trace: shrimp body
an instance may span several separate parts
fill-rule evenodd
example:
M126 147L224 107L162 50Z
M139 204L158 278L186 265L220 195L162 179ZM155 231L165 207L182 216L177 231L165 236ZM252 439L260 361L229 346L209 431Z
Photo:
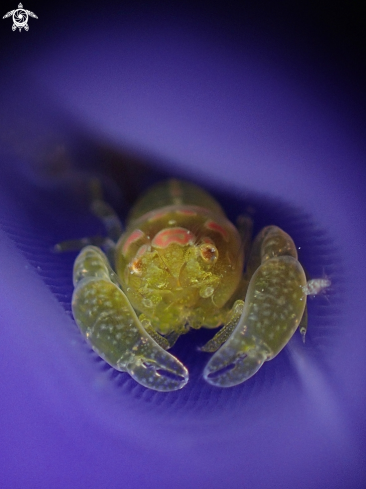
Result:
M183 333L190 327L216 327L224 321L223 309L233 295L241 279L244 258L240 235L235 227L226 217L221 208L206 192L192 185L170 181L155 188L139 201L131 214L126 231L118 242L116 249L116 269L124 290L134 308L144 314L151 322L152 326L157 332L166 335L172 332ZM145 209L151 208L154 201L159 207L144 213Z
M182 388L188 380L188 371L181 362L167 351L179 337L191 328L224 326L201 350L214 353L204 371L204 379L212 385L228 387L241 383L254 375L264 362L278 354L288 342L298 327L304 315L307 294L318 292L330 285L329 281L314 279L307 283L304 271L298 260L296 248L290 236L277 226L268 226L251 242L251 221L248 217L241 220L240 231L228 220L220 205L205 191L190 183L170 179L153 187L135 204L128 217L126 229L122 234L117 215L103 200L95 203L94 210L104 220L112 238L120 234L114 242L109 238L109 260L100 247L89 244L82 249L75 262L73 279L75 288L72 302L73 314L80 329L94 350L115 369L127 372L138 382L146 387L161 391L169 391Z

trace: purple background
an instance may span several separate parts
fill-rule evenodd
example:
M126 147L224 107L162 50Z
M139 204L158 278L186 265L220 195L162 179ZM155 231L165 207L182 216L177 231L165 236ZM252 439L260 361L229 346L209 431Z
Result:
M338 6L330 22L325 3L295 12L285 1L277 10L263 2L255 8L204 4L173 8L125 2L102 7L24 5L40 17L29 21L30 32L11 32L11 19L2 20L1 34L7 43L2 52L0 171L0 323L0 387L0 486L6 488L127 488L186 487L319 488L364 487L365 465L365 278L364 255L365 231L365 159L361 53L356 36L361 23L354 9L347 25ZM249 205L255 210L256 229L271 223L283 226L295 239L302 262L312 276L329 276L334 284L327 295L309 302L309 331L305 347L297 334L283 352L244 385L221 391L204 383L201 374L208 355L195 351L210 335L202 330L180 339L173 351L190 369L190 382L182 391L166 394L145 390L126 375L113 372L88 349L70 316L71 272L75 254L55 255L50 248L60 240L103 232L88 210L87 178L97 174L102 179L109 200L124 216L136 194L153 181L170 176L183 177L206 186L217 195L233 219Z

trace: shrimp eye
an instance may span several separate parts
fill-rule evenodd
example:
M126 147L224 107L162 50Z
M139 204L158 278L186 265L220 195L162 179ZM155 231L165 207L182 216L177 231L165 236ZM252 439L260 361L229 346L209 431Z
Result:
M218 251L214 244L209 243L205 243L201 245L200 244L199 251L200 249L200 254L202 258L206 263L210 263L212 264L216 262L218 258Z

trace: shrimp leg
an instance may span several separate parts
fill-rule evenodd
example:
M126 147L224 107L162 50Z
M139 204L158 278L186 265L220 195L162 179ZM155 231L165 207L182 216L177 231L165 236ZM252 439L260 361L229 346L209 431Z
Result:
M111 263L114 263L115 246L123 231L123 226L118 216L112 207L108 203L103 200L101 184L98 179L92 179L90 182L90 190L92 199L90 207L92 212L97 218L101 220L105 227L107 232L107 236L100 236L84 237L79 239L67 240L57 244L54 247L54 251L58 252L77 251L88 245L98 246L104 248Z

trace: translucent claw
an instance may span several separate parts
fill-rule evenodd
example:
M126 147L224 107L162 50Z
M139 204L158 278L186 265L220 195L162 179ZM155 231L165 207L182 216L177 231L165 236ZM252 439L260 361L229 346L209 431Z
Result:
M161 356L155 360L147 358L138 358L132 363L127 366L128 373L139 383L144 386L151 389L163 392L178 390L185 386L188 380L188 371L175 357L163 350L165 357Z
M265 361L272 359L279 353L288 342L296 330L303 315L306 302L306 296L303 290L306 280L305 274L300 264L293 256L280 256L265 261L257 270L250 281L243 311L238 323L228 340L213 356L208 363L204 371L204 377L207 382L213 385L223 387L230 387L241 383L253 376L259 369Z
M144 329L128 299L116 282L116 277L109 265L104 254L97 247L89 246L81 252L75 263L74 270L74 283L76 287L73 294L72 303L72 308L75 319L80 329L95 352L109 364L117 370L127 372L138 382L145 387L159 391L171 391L180 389L188 382L188 372L182 363L157 344Z
M235 348L235 344L231 347L222 347L212 358L207 365L204 371L204 377L206 381L212 385L219 387L229 387L237 385L252 377L259 369L267 358L266 352L255 349L249 350L246 354Z

